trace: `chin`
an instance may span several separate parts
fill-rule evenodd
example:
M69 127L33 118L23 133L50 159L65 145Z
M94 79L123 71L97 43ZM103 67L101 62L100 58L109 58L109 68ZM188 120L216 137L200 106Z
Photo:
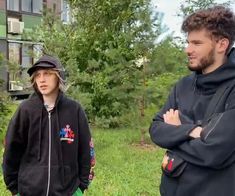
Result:
M188 65L188 69L191 71L201 71L201 68L198 66L194 66Z
M40 91L41 94L44 95L48 94L48 92L44 91Z

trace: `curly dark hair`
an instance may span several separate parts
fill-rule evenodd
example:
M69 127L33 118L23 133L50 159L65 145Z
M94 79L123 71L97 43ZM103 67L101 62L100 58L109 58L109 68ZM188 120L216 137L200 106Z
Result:
M227 51L233 46L235 39L235 16L233 12L230 9L220 5L219 7L218 5L213 7L201 10L199 10L192 14L187 17L184 21L181 28L183 32L188 33L195 30L200 30L205 29L210 33L211 33L212 38L218 39L223 38L227 38L229 41L229 45Z

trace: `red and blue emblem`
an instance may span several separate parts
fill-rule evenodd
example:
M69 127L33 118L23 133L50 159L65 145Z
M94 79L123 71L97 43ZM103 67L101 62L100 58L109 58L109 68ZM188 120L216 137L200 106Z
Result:
M74 140L74 135L75 137L74 132L70 127L70 125L66 125L66 127L61 129L60 132L60 140L63 141L67 141L68 144L72 143Z

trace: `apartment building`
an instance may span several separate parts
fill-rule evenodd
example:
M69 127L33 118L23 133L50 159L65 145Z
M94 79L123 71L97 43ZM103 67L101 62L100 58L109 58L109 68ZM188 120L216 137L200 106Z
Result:
M42 15L42 10L45 8L50 8L57 14L61 15L61 19L65 21L68 20L68 7L66 1L62 0L0 0L0 51L9 62L0 67L0 79L4 81L3 86L3 90L7 90L12 96L16 96L19 98L23 98L29 94L25 84L23 83L24 78L28 78L26 75L26 71L28 67L32 65L37 59L32 57L32 54L39 54L41 52L42 44L40 43L34 43L30 40L27 40L24 35L25 32L30 32L33 28L41 23Z

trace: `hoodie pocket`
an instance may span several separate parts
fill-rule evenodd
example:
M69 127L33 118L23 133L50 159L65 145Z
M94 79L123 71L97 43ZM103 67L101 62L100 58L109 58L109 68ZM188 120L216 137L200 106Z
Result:
M47 180L46 176L47 172L47 167L33 166L35 167L29 167L21 168L19 173L18 184L18 190L21 196L22 195L28 196L33 194L34 195L45 195L46 193Z
M63 195L67 195L71 190L71 187L73 187L74 181L74 176L75 172L73 172L71 167L69 166L52 166L51 169L51 178L50 189L54 191L55 192L59 192ZM66 192L63 194L61 193Z
M29 196L33 195L38 196L46 195L47 186L48 180L48 167L46 166L35 166L33 167L28 167L22 168L19 174L18 185L19 193L24 196ZM77 173L76 172L74 168L74 170L69 166L68 165L64 166L53 166L52 164L50 172L50 191L54 193L56 195L65 195L67 196L70 192L75 185L76 181L76 177Z
M165 154L162 163L162 169L165 175L169 176L170 177L178 177L183 173L185 168L186 168L187 164L188 163L171 151L167 150Z

